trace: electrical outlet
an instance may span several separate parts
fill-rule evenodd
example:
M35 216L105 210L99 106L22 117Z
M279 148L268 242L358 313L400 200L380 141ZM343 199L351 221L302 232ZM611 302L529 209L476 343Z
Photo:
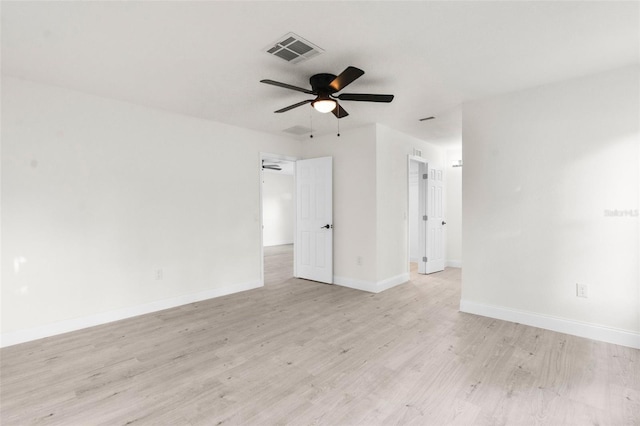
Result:
M357 265L361 266L363 262L362 257L360 256L358 256L356 260Z
M163 278L163 269L158 269L156 270L155 279L158 280L162 280Z
M578 284L577 282L576 287L576 295L577 297L588 298L588 286L585 284Z

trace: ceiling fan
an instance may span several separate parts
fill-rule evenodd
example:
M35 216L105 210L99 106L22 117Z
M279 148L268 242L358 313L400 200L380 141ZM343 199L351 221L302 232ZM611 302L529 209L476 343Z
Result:
M338 104L337 99L345 101L381 102L386 103L393 101L394 95L372 94L360 94L344 93L336 96L335 93L340 91L348 85L364 74L364 71L352 66L348 66L342 73L337 76L325 73L312 75L310 79L311 90L267 79L259 81L262 83L268 84L317 96L315 99L308 99L275 111L275 113L282 113L306 104L310 103L313 108L322 113L332 112L339 119L350 115Z

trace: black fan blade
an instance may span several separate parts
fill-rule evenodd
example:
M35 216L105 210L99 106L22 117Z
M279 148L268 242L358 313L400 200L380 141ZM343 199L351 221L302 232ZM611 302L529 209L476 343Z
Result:
M291 85L267 79L259 81L263 83L280 87L305 93L308 94L315 94L310 90Z
M265 160L262 160L262 168L265 169L274 170L279 171L283 169L277 164L265 164Z
M336 103L336 107L332 112L338 119L343 118L349 115L338 103Z
M370 94L348 94L340 94L337 98L341 100L352 101L380 102L390 103L394 99L394 95Z
M277 113L282 113L298 107L309 103L313 102L313 100L306 100L301 102L300 102L281 109L273 112Z
M348 85L364 74L364 71L354 67L349 66L339 75L334 79L333 79L329 85L336 92L341 90Z

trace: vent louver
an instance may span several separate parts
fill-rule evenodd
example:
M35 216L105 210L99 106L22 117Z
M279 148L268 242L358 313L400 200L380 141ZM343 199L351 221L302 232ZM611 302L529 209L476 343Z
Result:
M324 52L324 50L299 36L293 33L288 33L281 37L275 42L266 48L266 52L270 54L278 57L290 63L295 64L302 62Z

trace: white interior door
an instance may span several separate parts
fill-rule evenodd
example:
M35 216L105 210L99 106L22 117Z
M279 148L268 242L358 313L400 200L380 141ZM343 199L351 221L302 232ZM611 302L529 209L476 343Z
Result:
M296 266L295 271L297 277L326 283L333 283L333 231L332 208L332 156L312 159L296 161L296 231L295 252Z
M420 161L419 166L419 182L418 193L419 235L418 244L419 250L418 273L423 274L429 273L427 271L428 247L427 248L428 237L428 175L428 164Z
M444 172L440 169L429 168L427 191L427 252L426 273L432 273L444 270L445 264L445 260L444 256L445 250L444 225L445 227L444 212Z

